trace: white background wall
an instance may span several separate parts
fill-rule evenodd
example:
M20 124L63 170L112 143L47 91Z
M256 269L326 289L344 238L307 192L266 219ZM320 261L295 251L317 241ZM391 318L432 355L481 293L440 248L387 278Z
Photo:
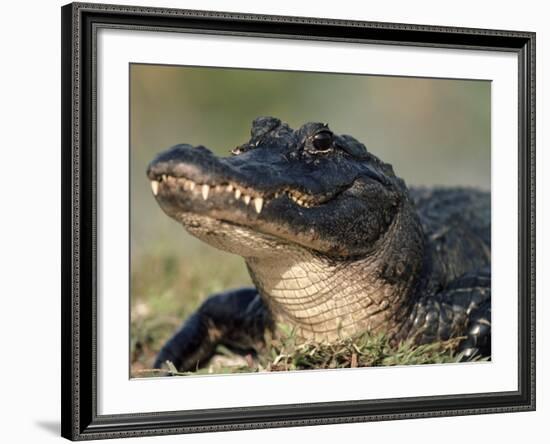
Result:
M0 223L0 302L0 394L1 418L0 435L3 442L48 442L59 440L60 384L60 198L60 9L63 1L45 1L5 2L2 7L0 88L1 134L0 180L2 200ZM550 389L544 378L547 368L549 329L542 320L550 318L549 307L543 300L548 281L544 276L543 248L547 254L549 236L543 233L544 222L550 220L549 205L543 206L543 196L548 195L550 181L543 179L541 172L550 170L544 144L546 114L550 100L543 76L550 50L550 17L542 1L413 1L358 2L352 0L301 2L286 0L263 2L248 0L217 1L213 0L118 1L118 3L288 15L299 15L410 23L537 31L537 118L538 260L537 264L538 412L526 413L280 429L150 438L140 438L139 442L183 442L212 443L222 439L227 442L331 442L359 440L363 442L430 442L461 443L469 441L513 442L527 439L531 442L543 442L550 418Z

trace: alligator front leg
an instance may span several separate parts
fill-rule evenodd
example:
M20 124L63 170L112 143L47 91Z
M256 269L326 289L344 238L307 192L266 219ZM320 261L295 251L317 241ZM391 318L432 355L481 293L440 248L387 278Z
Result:
M408 337L413 337L419 343L430 343L436 341L443 341L455 337L464 337L456 349L462 353L463 360L468 360L478 356L490 357L491 353L491 280L490 267L475 272L467 273L450 283L445 290L430 297L422 299L415 304L407 323Z
M255 288L244 288L213 295L203 302L199 309L187 319L179 330L168 340L159 353L154 364L154 368L161 368L170 360L179 371L187 371L195 369L210 358L213 354L217 345L222 344L243 349L256 349L262 345L266 329L272 329L272 323L271 316Z

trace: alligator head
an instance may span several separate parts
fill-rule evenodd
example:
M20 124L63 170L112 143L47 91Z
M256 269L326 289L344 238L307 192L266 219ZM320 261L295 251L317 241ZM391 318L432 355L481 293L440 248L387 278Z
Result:
M212 240L213 232L218 227L220 237L227 230L223 225L236 225L254 238L278 239L282 243L293 243L329 256L353 256L367 254L388 229L398 213L406 196L405 185L394 174L391 166L382 162L366 150L365 146L350 136L333 134L325 123L309 123L294 131L278 119L267 117L256 119L253 123L250 141L234 149L230 157L218 158L204 146L178 145L158 155L149 166L147 173L158 203L168 215L181 222L193 233L204 240L229 251L240 250L228 238L225 246L223 240ZM202 235L204 226L208 228L206 236ZM265 249L260 246L260 255Z
M296 131L272 116L254 119L250 141L233 149L231 156L219 158L203 146L178 145L158 155L149 166L147 172L157 202L169 216L182 223L191 234L218 248L243 256L260 291L269 298L277 300L277 290L289 285L280 283L285 276L304 277L308 281L293 285L302 288L319 280L326 282L332 277L312 277L303 269L317 261L332 265L318 268L334 277L336 268L352 272L359 259L363 272L369 269L378 279L381 275L384 281L379 285L373 280L363 279L364 284L388 293L383 284L393 281L411 286L410 274L418 272L422 252L419 225L403 181L394 174L392 167L368 152L364 145L351 136L334 134L325 123L307 123ZM308 289L304 296L313 300L314 294L322 292L317 284L317 290ZM302 316L310 322L312 315L310 311ZM294 320L298 323L299 314L294 313Z

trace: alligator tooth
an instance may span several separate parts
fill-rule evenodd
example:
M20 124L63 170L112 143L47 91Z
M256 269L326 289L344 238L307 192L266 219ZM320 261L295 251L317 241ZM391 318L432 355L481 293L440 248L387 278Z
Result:
M215 190L217 192L223 191L221 190L223 189L221 185L216 185Z
M241 195L241 191L240 189L236 189L234 195L236 199L239 199Z
M244 201L247 206L250 202L251 198L252 197L248 195L244 195L243 198Z
M227 192L231 192L233 191L233 187L230 183L229 185L227 185L226 190Z
M195 186L196 186L195 182L191 181L190 180L189 188L190 190L194 190Z
M155 180L151 180L151 185L152 191L155 196L158 194L159 182Z
M261 212L263 204L263 200L261 197L257 197L254 199L254 203L255 209L258 214Z
M206 184L205 183L202 187L201 191L203 199L206 200L208 199L209 192L210 188L210 186Z

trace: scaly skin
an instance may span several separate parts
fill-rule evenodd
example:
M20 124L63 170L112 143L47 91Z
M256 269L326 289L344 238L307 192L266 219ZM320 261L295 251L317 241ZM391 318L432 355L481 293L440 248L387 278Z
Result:
M168 359L181 370L192 369L209 358L218 343L255 350L261 349L265 331L274 329L278 320L294 326L299 338L327 341L364 332L384 332L395 343L411 337L420 344L464 335L459 347L466 357L490 355L490 197L488 193L467 189L408 189L392 168L367 151L365 147L350 136L336 136L322 124L310 123L295 131L274 118L258 118L253 124L251 141L235 149L233 157L217 159L206 148L179 145L159 155L149 166L148 173L158 203L167 214L183 224L191 234L216 247L243 257L255 285L255 289L240 289L210 297L162 349L155 364L158 368Z

